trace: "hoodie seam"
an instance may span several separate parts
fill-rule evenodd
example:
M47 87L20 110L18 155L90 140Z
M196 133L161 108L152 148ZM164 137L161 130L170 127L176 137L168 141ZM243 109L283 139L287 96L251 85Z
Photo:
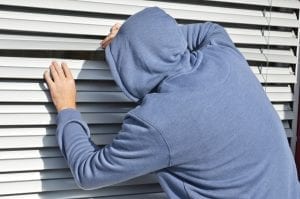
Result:
M150 122L146 120L135 114L131 113L130 114L131 116L142 121L147 124L153 128L157 131L167 147L168 151L169 160L168 163L169 168L171 165L171 152L170 147L168 143L162 134L160 129L157 127L156 127Z

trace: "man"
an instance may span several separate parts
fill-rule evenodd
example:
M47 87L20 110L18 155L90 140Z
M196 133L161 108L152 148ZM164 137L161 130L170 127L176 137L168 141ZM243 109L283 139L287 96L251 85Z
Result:
M58 112L57 121L57 136L60 149L69 166L78 186L86 190L99 188L117 183L152 172L156 173L163 189L171 199L184 198L200 199L204 198L217 199L254 199L293 199L300 198L300 189L294 161L287 141L282 123L260 84L250 69L244 57L235 46L224 29L220 25L209 22L179 26L174 19L157 7L151 7L143 10L129 17L123 25L112 27L112 33L101 43L105 47L106 59L117 84L129 98L138 103L137 107L128 112L124 118L122 128L111 144L101 148L91 142L89 129L76 109L75 96L75 85L71 73L66 64L59 65L55 62L50 66L51 78L49 72L45 72L45 78L49 86L52 98Z

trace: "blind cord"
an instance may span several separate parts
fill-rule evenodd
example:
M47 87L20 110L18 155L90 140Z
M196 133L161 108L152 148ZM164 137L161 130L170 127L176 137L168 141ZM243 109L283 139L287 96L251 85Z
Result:
M265 57L267 61L266 62L265 73L265 77L261 68L261 71L260 71L264 80L265 87L264 89L266 93L267 91L268 77L269 61L268 57L267 57L263 51L262 49L261 52ZM269 20L267 20L268 24L268 31L267 42L266 40L267 44L267 50L271 49L270 48L270 42L269 44L270 38L270 29L271 25L270 27L271 20L272 16L271 18L272 10L272 0L269 0L269 6L270 4L269 11ZM264 8L264 15L266 18L266 11ZM263 31L263 36L265 36L265 34Z

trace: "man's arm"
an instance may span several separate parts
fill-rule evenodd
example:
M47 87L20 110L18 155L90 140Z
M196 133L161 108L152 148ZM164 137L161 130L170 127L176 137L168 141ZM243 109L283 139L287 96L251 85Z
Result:
M58 112L57 121L57 138L59 146L63 156L67 162L78 186L84 189L94 189L124 181L169 166L169 151L168 147L160 133L152 125L133 115L127 114L123 122L122 128L112 143L101 148L92 142L89 129L86 123L81 119L81 115L76 109L76 92L75 83L70 70L65 63L59 66L55 61L50 66L51 77L48 71L45 72L45 76L51 95L54 104Z
M227 46L235 49L235 46L225 29L220 25L216 23L208 22L204 22L206 23L199 23L183 25L177 25L179 26L181 31L186 39L188 48L191 51L196 51L203 47L204 47L209 44L216 45Z
M164 168L169 166L169 149L158 131L149 124L134 116L130 115L126 116L123 123L122 128L111 144L101 148L94 144L90 138L90 132L88 126L82 120L79 112L73 109L66 109L58 113L57 122L58 126L57 131L57 138L60 149L70 168L76 182L79 187L86 190L94 189L114 184Z

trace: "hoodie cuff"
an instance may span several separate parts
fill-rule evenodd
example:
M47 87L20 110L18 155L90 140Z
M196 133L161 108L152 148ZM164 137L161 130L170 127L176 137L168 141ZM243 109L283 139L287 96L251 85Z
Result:
M75 109L71 108L66 108L68 109L64 109L58 112L56 120L56 122L58 126L63 124L71 120L81 120L81 116L80 112Z

